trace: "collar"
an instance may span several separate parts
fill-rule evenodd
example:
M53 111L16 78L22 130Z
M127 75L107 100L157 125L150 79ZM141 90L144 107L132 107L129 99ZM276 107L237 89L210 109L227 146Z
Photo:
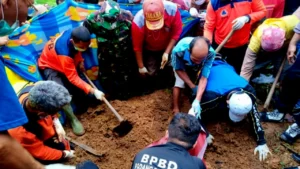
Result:
M187 62L188 65L193 66L194 64L191 59L190 57L190 53L187 48L184 53L183 60Z

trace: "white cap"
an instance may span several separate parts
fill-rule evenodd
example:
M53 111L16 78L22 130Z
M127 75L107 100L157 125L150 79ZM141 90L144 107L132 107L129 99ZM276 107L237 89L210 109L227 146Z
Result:
M229 115L230 119L234 122L238 122L242 121L245 117L252 109L252 101L248 94L244 93L233 93L229 100Z

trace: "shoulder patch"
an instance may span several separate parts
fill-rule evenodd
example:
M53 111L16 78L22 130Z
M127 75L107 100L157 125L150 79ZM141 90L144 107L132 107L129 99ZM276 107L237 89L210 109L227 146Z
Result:
M221 17L226 17L228 14L227 10L225 9L224 8L221 12Z
M133 22L140 28L142 28L145 24L145 20L143 12L143 9L141 9L134 17Z

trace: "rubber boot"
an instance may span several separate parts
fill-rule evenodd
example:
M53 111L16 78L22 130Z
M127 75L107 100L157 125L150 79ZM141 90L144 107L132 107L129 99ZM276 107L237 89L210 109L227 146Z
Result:
M73 111L73 110L70 104L63 106L63 109L67 117L71 124L73 131L73 132L75 135L80 136L84 134L85 132L85 131L82 124L81 123L74 114Z

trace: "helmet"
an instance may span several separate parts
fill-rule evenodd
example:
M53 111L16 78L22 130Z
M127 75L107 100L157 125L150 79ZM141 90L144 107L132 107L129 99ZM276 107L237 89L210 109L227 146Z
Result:
M252 101L248 94L247 94L243 92L237 93L239 92L237 92L232 94L229 100L229 115L230 119L234 122L238 122L242 121L245 117L252 109Z
M285 31L283 29L276 27L269 27L265 29L264 28L263 33L261 39L261 47L266 51L270 52L279 50L283 45L285 40Z

